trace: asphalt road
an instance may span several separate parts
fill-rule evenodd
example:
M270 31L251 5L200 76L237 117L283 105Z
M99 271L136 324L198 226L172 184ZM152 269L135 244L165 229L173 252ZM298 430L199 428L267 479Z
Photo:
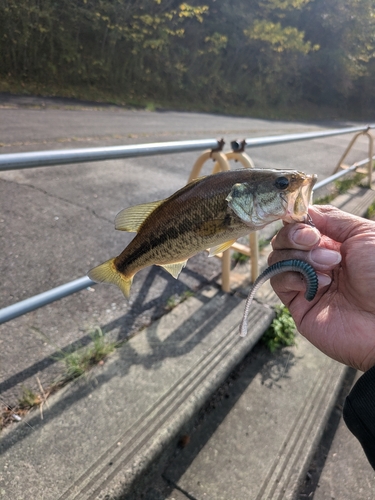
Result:
M92 267L119 253L132 238L132 234L116 232L113 225L114 216L125 207L167 197L185 184L198 153L184 153L171 155L12 171L0 173L0 308L82 276ZM38 390L37 377L46 388L62 372L62 365L50 357L62 350L70 350L90 341L89 331L99 325L110 338L124 339L164 313L168 299L187 290L196 290L219 275L220 265L217 259L208 259L202 254L192 258L178 281L156 266L142 271L135 277L130 303L126 302L117 288L101 285L81 292L0 326L0 391L2 404L14 405L22 392L22 386ZM361 123L306 123L273 121L193 113L136 111L64 100L0 96L0 153L62 149L194 139L225 138L228 144L232 140L268 135L314 131L330 128L365 125ZM291 168L318 174L319 180L330 175L351 136L336 137L247 150L258 168ZM360 160L367 156L366 142L361 139L348 161ZM211 164L204 171L210 172Z

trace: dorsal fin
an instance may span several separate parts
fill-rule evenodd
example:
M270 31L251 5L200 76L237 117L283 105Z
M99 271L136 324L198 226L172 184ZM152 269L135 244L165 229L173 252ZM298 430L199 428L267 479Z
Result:
M164 200L160 200L127 208L123 210L118 213L115 219L115 229L124 231L133 232L137 232L139 228L144 221Z

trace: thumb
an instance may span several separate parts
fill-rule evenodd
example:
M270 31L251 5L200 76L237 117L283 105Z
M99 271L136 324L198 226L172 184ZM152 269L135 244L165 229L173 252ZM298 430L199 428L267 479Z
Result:
M363 233L370 233L374 234L375 230L375 222L356 216L350 214L330 205L322 206L314 205L309 207L309 213L317 229L323 234L336 241L341 243L350 238Z

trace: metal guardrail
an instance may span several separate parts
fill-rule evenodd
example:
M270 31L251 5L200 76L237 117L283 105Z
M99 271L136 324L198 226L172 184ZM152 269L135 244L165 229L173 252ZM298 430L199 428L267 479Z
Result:
M21 301L6 307L0 310L0 324L4 323L37 309L87 288L96 284L92 280L85 276L52 289Z
M315 192L321 188L322 188L331 183L353 171L360 167L368 164L370 160L371 159L367 158L363 160L355 163L349 167L336 173L317 183L316 184L313 189L313 192ZM371 160L375 160L375 156L373 156Z
M219 147L219 141L215 139L208 139L206 140L179 141L160 143L154 143L135 145L92 148L61 150L6 154L0 155L0 171L29 168L81 163L147 156L195 151L208 148L213 149Z
M372 124L365 127L355 127L339 129L335 129L327 131L321 132L313 132L296 134L292 134L272 136L268 136L260 138L252 138L246 139L246 147L259 147L300 141L311 140L321 138L326 138L332 136L342 135L350 133L363 132L375 128L375 124ZM233 147L234 143L231 143Z
M101 148L91 148L85 149L8 154L0 155L0 171L43 166L115 159L193 151L209 148L214 149L220 147L219 141L213 139L196 141L181 141L138 145ZM4 323L58 300L96 284L85 276L4 308L0 310L0 324ZM263 146L314 139L359 132L366 132L370 129L375 129L375 124L367 127L356 127L319 132L273 136L245 140L247 147ZM316 184L314 191L347 174L362 165L370 162L368 158L331 176ZM239 142L235 141L231 143L234 152L244 146Z
M119 146L96 148L75 149L37 152L4 154L0 155L0 171L58 165L110 160L143 156L149 156L163 154L169 154L199 150L208 148L213 149L219 147L219 143L215 138L205 140L181 141L124 146ZM314 139L365 131L375 128L375 123L366 127L355 127L318 132L270 136L258 138L245 139L246 147L252 148ZM234 141L230 144L235 152L243 146L239 141Z

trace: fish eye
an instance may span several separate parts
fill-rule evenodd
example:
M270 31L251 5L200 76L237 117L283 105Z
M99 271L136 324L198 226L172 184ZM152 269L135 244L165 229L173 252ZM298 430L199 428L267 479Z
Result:
M275 181L275 186L277 189L284 190L289 187L289 180L285 177L278 177Z

